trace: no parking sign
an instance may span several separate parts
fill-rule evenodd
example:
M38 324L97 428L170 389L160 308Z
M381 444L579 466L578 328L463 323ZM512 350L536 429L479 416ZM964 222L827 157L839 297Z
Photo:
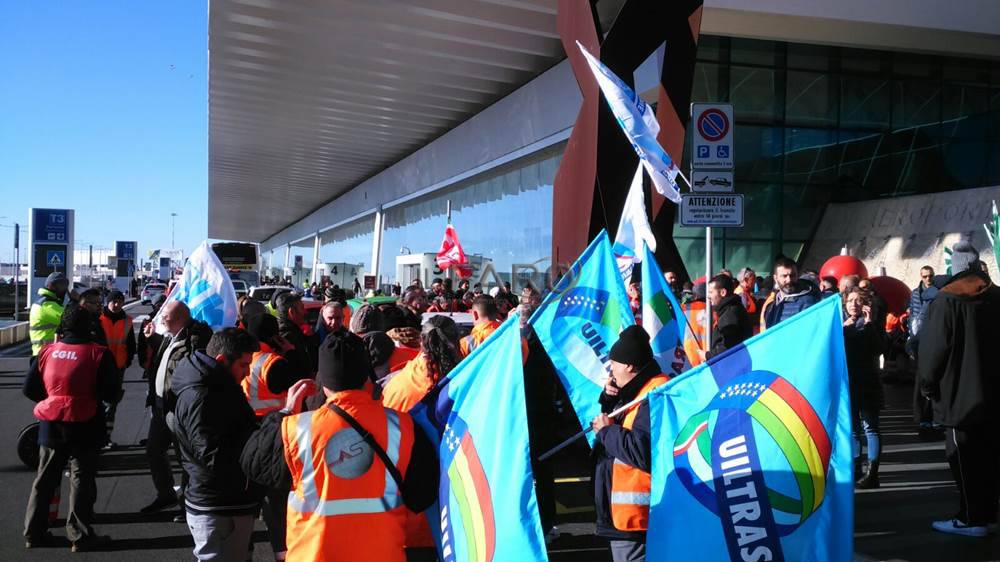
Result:
M733 108L732 104L700 103L693 103L692 108L692 117L694 126L693 147L691 166L695 169L730 169L734 167L733 134Z

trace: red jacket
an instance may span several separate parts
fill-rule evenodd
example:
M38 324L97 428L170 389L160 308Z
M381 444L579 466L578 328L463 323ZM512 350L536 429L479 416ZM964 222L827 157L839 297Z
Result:
M39 355L38 368L41 373L47 397L38 403L34 409L34 414L40 421L81 422L88 421L96 415L98 404L98 374L103 356L108 351L106 347L93 343L72 344L57 342L45 347Z

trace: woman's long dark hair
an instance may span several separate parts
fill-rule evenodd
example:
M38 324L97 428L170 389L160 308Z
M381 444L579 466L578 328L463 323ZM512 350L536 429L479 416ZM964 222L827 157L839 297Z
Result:
M430 376L435 383L441 378L445 376L462 360L458 345L459 335L457 326L451 318L439 315L433 317L424 324L420 335L421 351L428 364Z

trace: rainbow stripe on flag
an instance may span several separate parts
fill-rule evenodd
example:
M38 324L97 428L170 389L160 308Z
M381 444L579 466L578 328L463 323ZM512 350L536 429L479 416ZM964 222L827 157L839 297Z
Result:
M467 545L469 562L492 562L495 553L496 533L492 495L486 475L466 423L461 418L453 416L443 437L450 455L441 459L442 466L448 466L447 473L448 477L441 482L441 498L453 496L458 506L460 518L453 521L445 508L442 513L442 540L445 560L454 560L454 553L450 545L452 537L447 534L457 532L456 525L459 521Z

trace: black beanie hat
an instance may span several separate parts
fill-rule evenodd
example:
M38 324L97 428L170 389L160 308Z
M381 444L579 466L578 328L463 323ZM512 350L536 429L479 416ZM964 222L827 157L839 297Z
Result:
M362 388L365 382L374 376L368 347L362 339L356 335L346 331L339 331L330 333L319 348L317 382L323 387L335 392Z
M611 348L609 355L610 359L619 363L631 365L640 370L654 360L648 333L641 326L633 325L622 331L617 342Z
M259 341L267 343L271 341L279 332L279 326L276 318L269 314L256 314L244 319L246 326L246 330Z
M366 333L362 338L367 346L372 366L376 367L387 363L395 350L395 344L393 340L383 332L379 331L372 331Z

